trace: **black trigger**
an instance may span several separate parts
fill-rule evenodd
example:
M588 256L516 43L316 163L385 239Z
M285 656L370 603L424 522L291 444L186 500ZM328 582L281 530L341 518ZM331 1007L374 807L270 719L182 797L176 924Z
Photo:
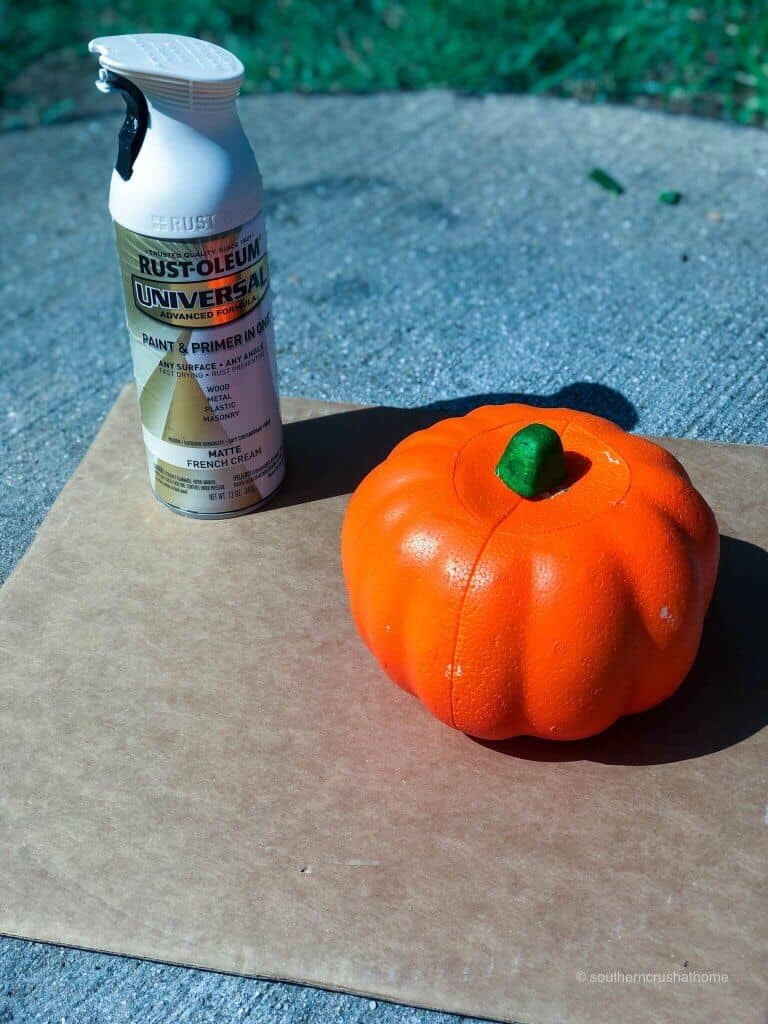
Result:
M147 102L142 92L134 83L113 72L103 69L100 75L99 85L102 90L120 92L126 104L126 115L118 136L118 151L115 166L116 171L126 181L131 178L135 161L145 138L149 117Z

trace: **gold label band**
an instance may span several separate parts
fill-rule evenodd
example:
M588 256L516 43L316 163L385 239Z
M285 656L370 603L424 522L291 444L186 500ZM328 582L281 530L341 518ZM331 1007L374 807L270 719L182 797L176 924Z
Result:
M269 284L266 252L258 261L238 273L201 281L173 282L131 275L133 298L137 308L159 322L185 326L198 324L202 327L223 325L237 320L252 310L262 301Z

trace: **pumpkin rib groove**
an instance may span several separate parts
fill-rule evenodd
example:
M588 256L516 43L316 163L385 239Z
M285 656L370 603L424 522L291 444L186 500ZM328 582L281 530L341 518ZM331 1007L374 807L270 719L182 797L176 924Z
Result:
M451 651L451 669L449 701L452 727L457 728L456 721L454 703L455 671L456 671L455 662L464 607L478 566L483 554L491 540L498 524L494 525L480 545L478 551L471 568L460 600L456 619L456 623Z
M646 658L666 663L681 659L686 648L685 636L678 636L673 639L670 650L664 648L652 631L648 617L648 607L640 592L640 582L626 565L626 550L617 540L613 529L611 546L617 560L634 613L635 619L648 652ZM702 592L702 573L692 540L663 506L649 499L640 486L635 492L634 500L641 508L643 518L653 524L654 531L668 530L677 548L677 554L682 563L691 595ZM622 714L640 713L663 699L655 696L648 700L646 689L646 698L638 702L638 693L644 691L641 683L628 690L628 699ZM691 668L689 663L682 675L683 679ZM694 646L694 658L698 640ZM657 665L657 671L661 672L661 666ZM632 708L639 703L644 706Z
M454 702L455 673L456 669L455 662L463 615L466 603L477 569L484 554L493 539L495 534L504 521L514 512L516 506L514 506L505 512L494 522L487 535L481 543L469 573L460 601L456 618L456 625L451 655L450 702L451 717L453 727L457 728L456 724Z
M614 568L621 582L621 588L628 609L633 615L625 614L621 645L622 649L626 648L627 639L632 637L634 630L632 623L638 621L643 622L643 614L635 588L631 571L627 567L623 548L615 536L614 531L609 529L606 533L603 540L604 544L609 547L614 563ZM632 702L634 694L639 684L637 678L637 669L626 684L625 698L622 704L621 710L617 715L612 724L629 713L629 708ZM652 639L648 631L643 623L642 632L642 639L644 644L652 645Z
M683 467L678 465L682 474L678 478L679 490L673 494L668 494L663 486L664 479L663 470L656 466L646 465L640 478L641 492L645 497L647 491L656 496L654 503L659 512L663 513L675 527L682 538L689 552L693 566L702 580L705 572L701 559L706 546L706 540L713 527L717 530L716 518L706 505L694 506L685 503L686 491L693 487ZM684 515L687 511L689 518Z
M543 638L542 620L533 601L527 606L528 616L519 626L524 645L521 682L524 701L524 717L528 723L527 734L550 740L561 739L564 730L570 739L589 734L590 727L585 731L583 725L585 715L593 722L599 720L601 729L609 728L620 716L631 681L618 652L627 650L626 612L633 605L626 586L626 578L611 542L595 548L585 536L576 545L580 553L573 566L575 591L565 590L569 601L580 587L579 580L592 580L599 589L595 594L593 603L576 602L573 621L567 621L568 612L556 595L546 614L551 617L552 633L547 644ZM581 672L575 671L570 697L565 699L559 689L560 664L547 657L542 648L563 646L569 661L573 658L575 636L596 651L590 670L591 680L588 687L580 683ZM617 622L622 631L620 638L616 638L615 627L611 627L612 637L599 649L595 649L593 621L596 607L603 610L597 612L597 623L604 622L611 609L618 609ZM557 546L535 554L535 560L543 554L555 573L562 570L564 552ZM545 691L552 696L552 706L549 710L540 700ZM537 592L536 572L530 584L532 596ZM580 619L580 633L575 627Z

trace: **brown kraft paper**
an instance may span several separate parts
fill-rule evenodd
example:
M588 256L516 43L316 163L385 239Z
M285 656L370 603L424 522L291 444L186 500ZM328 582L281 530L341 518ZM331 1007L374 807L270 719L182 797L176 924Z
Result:
M0 767L2 778L0 930L7 934L226 971L286 979L466 1014L542 1024L763 1021L768 1004L759 969L765 934L766 740L765 633L768 527L765 510L766 449L664 439L717 513L723 537L720 575L697 664L677 696L655 711L627 719L595 739L562 745L524 739L493 747L443 727L385 678L351 626L339 562L339 532L348 493L398 439L431 419L425 411L357 408L286 399L289 478L279 498L256 515L218 522L187 520L164 509L149 493L133 389L126 389L0 597Z

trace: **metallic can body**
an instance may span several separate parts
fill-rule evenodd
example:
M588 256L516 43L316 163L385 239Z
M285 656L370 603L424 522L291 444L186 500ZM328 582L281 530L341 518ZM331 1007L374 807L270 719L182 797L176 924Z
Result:
M248 513L266 502L282 482L285 467L278 396L264 215L258 214L239 227L219 234L168 239L145 236L116 223L117 242L136 383L151 485L158 499L174 511L202 518L221 518Z

